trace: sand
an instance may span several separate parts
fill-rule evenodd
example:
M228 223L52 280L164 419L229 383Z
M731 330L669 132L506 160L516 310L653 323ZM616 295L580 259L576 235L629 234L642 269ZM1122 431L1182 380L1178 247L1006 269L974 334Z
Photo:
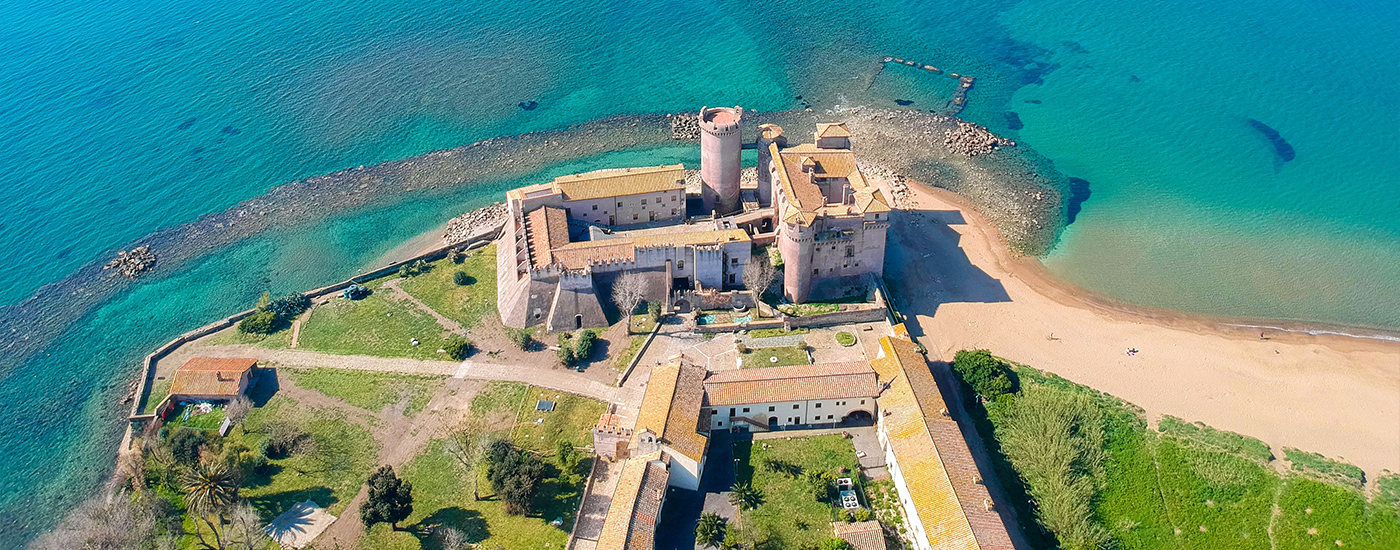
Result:
M1113 395L1143 407L1153 425L1165 414L1262 439L1282 459L1284 446L1316 452L1362 467L1371 481L1384 469L1400 472L1400 342L1270 330L1262 341L1258 329L1233 327L1229 324L1284 324L1196 316L1117 303L1054 279L1034 258L1014 257L1000 240L998 231L957 194L911 184L912 207L894 216L885 272L901 310L911 318L911 330L930 351L930 358L949 360L958 349L980 348ZM1127 347L1141 350L1135 358L1125 354Z

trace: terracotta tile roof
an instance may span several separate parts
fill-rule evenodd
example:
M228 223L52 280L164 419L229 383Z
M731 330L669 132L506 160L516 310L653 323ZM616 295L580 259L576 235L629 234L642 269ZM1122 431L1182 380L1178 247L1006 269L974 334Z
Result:
M655 532L669 478L668 458L662 452L658 451L649 455L631 458L624 463L596 546L597 550L652 550L655 545Z
M817 123L816 138L828 138L851 137L851 133L844 123Z
M853 151L842 149L819 149L813 144L803 144L781 150L774 144L770 144L770 153L776 160L775 164L788 206L781 214L784 222L810 225L820 216L863 215L868 212L890 212L887 200L880 191L866 182L857 165ZM827 199L819 184L813 181L813 177L847 179L850 183L855 205L827 205ZM804 164L812 168L811 174L803 170Z
M684 164L649 167L612 169L562 176L555 179L552 183L569 201L585 200L666 191L684 191Z
M699 432L699 416L704 393L703 382L706 371L704 367L688 364L672 363L655 367L650 376L634 429L634 447L639 434L645 430L655 433L660 441L682 455L698 462L703 458L707 443L707 437Z
M568 269L575 270L601 263L621 261L634 261L635 253L632 243L624 240L606 240L604 241L590 241L571 243L551 251L551 257L554 262Z
M637 247L672 246L687 246L711 244L720 244L732 242L747 242L751 240L747 232L742 229L726 229L724 230L698 231L685 231L670 233L661 233L629 236L614 240L626 240L631 242Z
M710 406L721 406L789 401L873 397L879 394L876 373L865 361L827 364L730 370L713 373L705 381L705 405Z
M878 521L872 520L871 521L848 523L840 522L832 524L835 535L845 540L856 550L886 550L886 545L882 529Z
M527 214L525 221L525 228L527 244L532 265L537 268L546 266L553 262L551 250L569 244L568 219L566 212L562 209L550 207L541 207Z
M883 382L891 384L878 399L882 426L895 457L895 464L907 486L914 505L912 515L916 516L933 548L941 550L968 549L1012 549L1010 538L996 510L987 510L990 498L956 422L944 414L944 401L926 361L913 343L899 338L885 337L880 340L882 356L871 362Z
M172 395L236 396L239 392L240 381L245 372L256 366L257 360L250 358L218 358L196 357L190 359L177 370L172 380L169 392Z

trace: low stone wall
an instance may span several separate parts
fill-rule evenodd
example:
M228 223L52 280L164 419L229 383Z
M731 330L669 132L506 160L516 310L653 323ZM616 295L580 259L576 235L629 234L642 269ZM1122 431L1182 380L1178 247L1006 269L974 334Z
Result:
M798 317L794 316L784 316L785 327L789 329L804 327L812 327L882 321L886 319L887 311L885 307L874 307L866 309L862 309Z
M243 318L254 313L255 309L247 309L183 334L160 347L143 359L142 372L128 419L129 425L121 447L122 451L129 446L131 434L157 415L142 414L154 376L155 363L182 345L233 326ZM301 293L308 298L313 299L337 292L348 286L395 273L402 266L419 260L432 261L446 257L447 253L454 248L472 249L481 247L493 242L505 226L503 221L496 226L485 228L466 241L445 245L414 257L388 264L383 267L338 283Z

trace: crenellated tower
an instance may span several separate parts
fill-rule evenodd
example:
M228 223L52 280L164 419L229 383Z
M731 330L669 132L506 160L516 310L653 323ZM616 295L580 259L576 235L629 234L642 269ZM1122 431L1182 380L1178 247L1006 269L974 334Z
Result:
M742 108L737 106L732 108L702 108L699 114L699 125L701 129L701 161L702 199L704 211L724 215L731 214L740 210L740 192Z

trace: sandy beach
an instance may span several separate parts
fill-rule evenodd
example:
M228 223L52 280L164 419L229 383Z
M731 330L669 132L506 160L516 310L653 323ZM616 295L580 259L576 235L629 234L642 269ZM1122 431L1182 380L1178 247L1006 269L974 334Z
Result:
M1371 481L1384 469L1400 472L1400 343L1382 340L1270 330L1230 326L1234 324L1289 326L1280 322L1219 319L1115 303L1052 278L1035 258L1014 257L1000 240L997 230L962 198L948 191L910 184L912 205L894 218L885 270L902 311L911 318L911 329L935 358L948 360L959 349L985 348L1000 356L1063 376L1142 406L1153 424L1165 414L1262 439L1282 459L1284 446L1321 453L1362 467ZM1134 358L1124 353L1127 348L1141 350Z

